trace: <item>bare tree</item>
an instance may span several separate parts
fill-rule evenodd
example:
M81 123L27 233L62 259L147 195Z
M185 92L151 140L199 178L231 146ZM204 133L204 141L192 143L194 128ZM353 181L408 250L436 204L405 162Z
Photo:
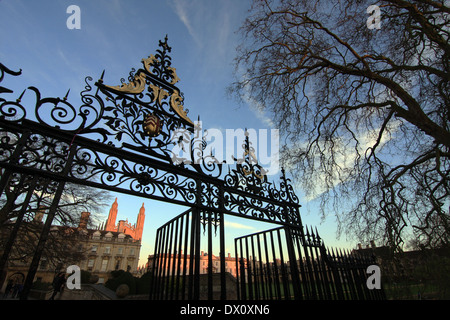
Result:
M243 100L271 113L285 139L282 160L310 198L320 197L323 218L332 210L337 214L341 234L353 235L358 241L378 240L400 249L406 241L414 237L424 246L448 245L450 240L449 192L450 156L449 55L449 1L428 0L412 1L394 0L374 1L329 0L290 0L272 1L255 1L241 29L242 41L236 60L236 81L229 90Z
M73 230L79 225L82 211L91 213L89 221L94 223L98 218L98 214L110 201L112 196L107 192L82 185L67 183L57 207L53 223L54 227L51 231L42 256L49 264L55 266L81 260L83 253L78 248L79 240L79 233ZM32 258L46 218L46 214L52 203L54 194L48 184L43 178L36 189L32 190L32 196L24 209L24 199L26 195L26 189L19 189L18 193L12 188L5 188L5 195L0 198L0 209L3 213L4 220L0 227L0 243L6 243L16 222L17 217L21 214L21 210L25 210L24 215L16 234L14 245L8 256L8 261L27 261Z
M56 224L66 226L73 226L77 225L79 221L80 213L84 211L98 213L107 205L112 198L111 194L107 192L83 185L67 183L57 209L54 222ZM14 220L19 214L23 206L23 202L30 183L27 183L23 188L19 188L18 192L13 188L5 188L5 194L0 199L0 228L9 220ZM45 190L46 183L43 178L40 185L34 190L25 213L25 221L42 220L45 213L46 209L50 207L54 196L51 190ZM97 218L94 214L91 219Z

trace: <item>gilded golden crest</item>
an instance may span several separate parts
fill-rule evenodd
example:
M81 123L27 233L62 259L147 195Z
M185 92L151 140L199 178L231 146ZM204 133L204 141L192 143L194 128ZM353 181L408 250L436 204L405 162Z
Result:
M151 137L155 137L159 135L161 131L162 127L160 119L156 116L152 114L147 114L144 119L143 126L144 133Z
M163 100L169 96L169 93L165 90L159 87L152 84L149 84L149 86L151 90L153 93L153 98L152 102L158 101L159 104L161 104L162 100Z
M183 99L180 95L178 91L174 91L171 96L170 100L170 104L174 111L182 118L192 125L193 125L193 123L191 119L187 116L187 112L184 110L183 103Z
M106 85L106 87L125 93L136 94L142 93L144 91L145 87L145 83L146 77L144 73L142 72L138 72L140 73L136 74L133 81L127 84L123 83L122 85L118 86L110 86Z
M188 116L183 104L183 98L178 89L174 85L180 80L176 73L175 68L166 65L160 61L158 57L154 55L150 55L148 58L142 59L142 62L145 70L141 69L136 73L133 79L130 83L123 83L119 86L111 86L105 85L105 87L127 94L142 94L147 86L148 86L148 92L151 92L152 103L157 102L161 106L164 100L170 96L170 106L175 113L185 121L191 125L194 125L192 120ZM155 128L151 128L152 124L150 122L160 123L159 120L149 118L148 131L150 136L156 132ZM155 82L153 77L157 77L167 83L162 85L159 80ZM168 47L164 47L165 51Z
M153 74L151 67L156 64L160 63L160 62L154 55L150 55L148 58L144 59L142 59L142 62L144 66L145 70L151 74ZM173 85L174 85L180 80L176 73L176 69L173 67L167 67L167 70L170 71L171 75L170 75L172 79L171 80L169 83Z

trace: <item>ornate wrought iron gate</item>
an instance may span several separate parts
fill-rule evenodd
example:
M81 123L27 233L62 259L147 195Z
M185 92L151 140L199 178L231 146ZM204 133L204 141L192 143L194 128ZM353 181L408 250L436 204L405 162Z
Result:
M225 233L222 213L190 209L168 222L157 230L155 245L155 252L151 263L152 280L150 294L150 299L173 299L177 300L220 299L225 300L227 296L227 288L225 260ZM199 259L201 255L200 246L202 233L206 234L208 252L207 259ZM214 265L212 253L217 245L213 240L217 236L219 240L218 247L220 251L218 267ZM213 292L213 287L221 287L218 294ZM202 273L206 276L202 286L200 279ZM207 269L207 273L201 272L200 268ZM220 277L213 277L214 274L220 274ZM200 263L207 262L206 266Z
M191 120L183 105L183 96L176 83L180 80L171 64L167 39L160 42L156 54L142 60L143 68L131 71L127 83L123 78L119 86L104 85L104 71L93 89L91 76L86 78L85 90L81 92L82 105L76 106L68 102L69 90L64 98L43 97L36 87L28 87L15 99L0 98L0 196L8 192L7 205L13 203L20 197L23 202L23 209L15 221L14 231L7 244L0 261L0 270L4 269L11 248L32 194L38 190L54 194L52 205L47 210L47 218L25 281L22 298L26 299L33 280L62 194L66 183L74 183L187 206L192 209L159 229L156 243L155 270L152 298L199 298L198 259L200 227L207 228L209 240L218 228L220 236L220 251L223 259L224 215L231 215L274 223L285 228L287 249L292 253L298 234L303 234L298 199L283 171L279 185L268 181L261 168L251 157L251 142L246 137L243 161L237 163L235 169L224 172L212 155L204 155L205 139L196 140L191 146L190 155L201 155L195 163L180 162L174 165L171 146L194 132L196 123ZM187 270L179 268L179 262L186 263L186 259L168 260L173 253L180 255L183 248L185 253L189 246L191 257L187 281L169 281L169 277ZM36 99L34 110L22 105L22 98L27 91L33 93ZM19 76L22 72L10 70L0 63L0 83L6 75ZM208 272L208 298L212 298L212 268L210 264ZM226 299L226 286L225 275L221 275L221 298ZM13 90L0 86L0 94L9 95ZM294 255L289 254L290 263L295 263ZM180 246L182 241L188 241L189 245ZM163 268L164 264L169 265L172 270ZM299 281L294 274L292 280Z
M369 290L366 284L367 275L366 271L368 266L376 263L373 257L360 256L356 253L344 253L326 249L322 240L316 231L306 229L306 234L302 229L293 227L280 227L235 239L236 261L238 273L237 281L239 299L246 300L289 300L294 299L317 300L373 300L386 299L382 290Z

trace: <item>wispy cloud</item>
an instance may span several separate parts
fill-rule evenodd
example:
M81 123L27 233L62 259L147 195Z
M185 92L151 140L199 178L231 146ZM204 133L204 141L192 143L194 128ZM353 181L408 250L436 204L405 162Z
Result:
M196 32L189 17L189 14L187 6L187 2L179 0L174 0L169 2L172 7L173 7L174 11L181 21L185 26L187 29L189 33L197 44L197 45L202 46L202 43L199 36Z
M108 0L108 5L104 7L108 8L108 10L110 14L111 18L112 16L116 22L116 23L120 23L123 24L124 20L123 11L124 9L122 8L120 0Z
M267 116L265 112L265 107L259 102L254 99L251 95L250 90L251 92L250 84L247 84L244 88L243 92L241 96L242 100L249 106L250 110L254 113L256 117L266 125L272 128L275 128L275 124L272 119ZM244 82L246 79L247 75L244 74L242 77Z
M335 153L333 156L326 150L323 155L316 154L313 162L315 167L314 171L318 173L315 180L314 187L307 190L304 200L307 202L315 200L328 191L330 187L335 188L354 179L352 169L355 164L355 150L352 144L345 143L340 139L335 139L334 144ZM380 128L376 129L362 131L356 133L356 138L359 142L358 149L359 153L364 155L366 151L375 146L378 140L377 150L380 152L394 137L397 132L400 122L394 121L390 124L389 133L384 133L378 141ZM324 159L334 159L336 168L341 169L332 171L331 176L322 169L320 165L322 155ZM300 142L292 147L291 145L287 152L292 152L292 154L298 154L304 151L307 147L307 142ZM289 170L294 170L293 162L284 166ZM301 182L296 186L301 189Z
M227 63L234 52L235 45L234 32L236 25L240 23L238 17L239 7L229 0L201 1L195 0L191 1L179 0L169 0L169 5L182 23L196 44L203 52L203 63L209 63L221 66L223 63ZM205 59L212 59L206 62Z
M248 105L250 109L255 115L259 120L269 127L274 128L276 127L275 124L271 118L267 116L263 109L259 107L258 108L258 103L254 99L249 97L245 97L244 99Z
M241 229L254 230L255 228L251 226L242 224L240 223L225 221L225 226L229 228Z

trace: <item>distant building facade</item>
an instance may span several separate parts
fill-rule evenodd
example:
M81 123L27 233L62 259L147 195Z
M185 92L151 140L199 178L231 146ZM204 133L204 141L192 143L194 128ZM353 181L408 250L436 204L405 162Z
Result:
M86 230L79 231L85 235L80 237L79 246L79 250L84 252L86 258L78 262L78 266L83 270L89 271L93 275L99 276L99 283L103 283L108 280L110 271L117 270L125 270L135 274L138 272L138 264L141 245L141 240L133 239L133 237L120 231L96 230L84 229Z
M64 271L71 264L79 266L81 270L89 271L93 275L99 278L98 283L103 283L107 281L112 270L125 270L136 275L140 273L138 265L145 217L145 209L143 204L138 214L136 224L132 225L126 221L120 220L116 226L115 222L118 211L117 197L111 207L106 223L94 229L88 229L90 213L82 211L78 227L52 226L50 232L60 239L67 237L66 245L69 249L71 256L80 258L71 258L70 262L56 266L48 261L45 255L41 258L35 278L43 282L52 282L55 275L58 271ZM13 279L17 282L24 282L31 259L18 259L12 256L7 267L6 278L0 291L4 291L7 281ZM42 225L43 210L36 213L32 224ZM20 241L25 241L27 235L18 237L16 246L21 246ZM12 229L13 223L10 228L5 228L3 238L8 237L8 230ZM61 244L66 240L60 240ZM3 252L0 247L0 254Z
M191 258L189 254L185 256L182 252L181 254L171 254L169 259L171 262L166 264L163 273L166 275L172 275L174 265L179 266L179 272L177 268L176 271L182 274L185 269L188 275L190 266ZM237 277L236 264L236 258L232 257L229 252L225 258L225 272L230 273L233 277ZM201 250L200 259L200 274L208 274L209 258L209 254ZM212 273L221 273L220 264L220 257L213 254L211 258L212 262ZM154 255L148 255L147 270L148 272L152 271L154 260Z

